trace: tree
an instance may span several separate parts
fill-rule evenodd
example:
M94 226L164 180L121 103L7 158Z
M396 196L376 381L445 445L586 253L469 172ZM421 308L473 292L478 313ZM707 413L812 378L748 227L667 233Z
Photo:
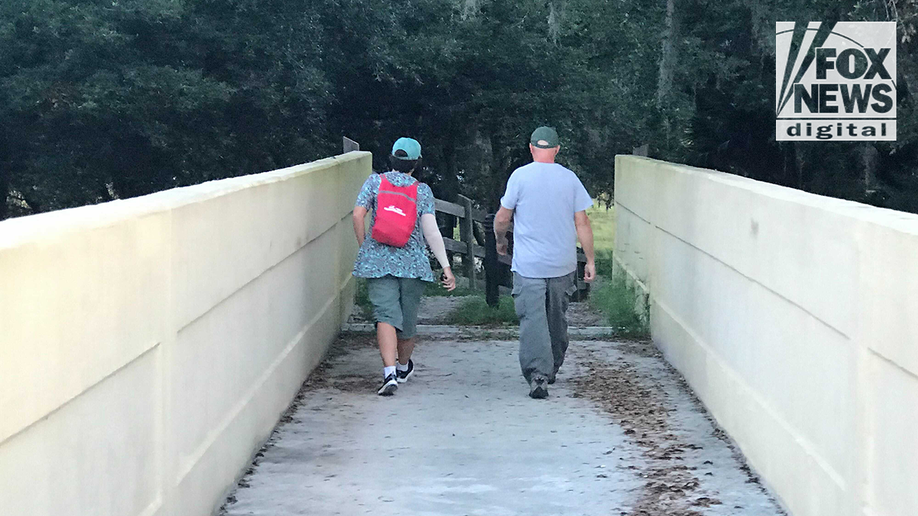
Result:
M453 199L460 191L494 210L510 172L528 161L527 135L538 125L555 125L562 137L561 161L578 173L594 197L612 194L614 156L646 143L654 157L718 169L779 184L900 209L918 211L918 119L910 89L915 81L918 1L778 0L767 5L751 0L504 0L318 0L306 3L287 0L122 0L114 4L95 0L7 0L0 9L0 191L3 217L128 197L218 178L268 170L336 153L341 134L351 136L374 154L374 168L383 169L393 139L408 134L422 141L425 165L421 175L441 198ZM873 144L777 143L774 137L774 19L899 21L899 141Z

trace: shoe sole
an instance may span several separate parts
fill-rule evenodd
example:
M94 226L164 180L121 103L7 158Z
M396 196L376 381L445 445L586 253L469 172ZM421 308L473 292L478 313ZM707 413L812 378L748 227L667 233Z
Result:
M414 372L413 368L406 376L402 377L398 377L397 380L398 383L406 383L411 376L412 376Z
M530 397L534 399L544 399L548 397L548 391L545 387L537 387L530 392Z
M388 383L381 388L377 393L378 395L383 396L390 396L394 395L398 388L397 382L395 383Z

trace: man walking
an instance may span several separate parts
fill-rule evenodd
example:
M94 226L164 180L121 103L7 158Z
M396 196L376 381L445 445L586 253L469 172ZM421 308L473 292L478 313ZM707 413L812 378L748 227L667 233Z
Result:
M514 222L513 295L517 315L520 319L520 340L519 359L523 375L530 385L530 397L539 399L548 397L547 384L552 384L563 362L568 345L566 313L570 296L576 291L577 266L576 245L578 238L587 257L584 280L591 283L595 276L595 261L592 229L585 211L594 203L575 173L554 161L561 147L556 131L549 127L539 127L532 133L529 147L534 161L512 172L494 222L498 253L506 256L508 243L506 234L512 217Z

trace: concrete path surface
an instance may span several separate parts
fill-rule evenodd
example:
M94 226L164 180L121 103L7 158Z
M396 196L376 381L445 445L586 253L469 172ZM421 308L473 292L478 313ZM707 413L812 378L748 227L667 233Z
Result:
M531 400L518 368L515 341L431 340L420 343L415 351L416 374L389 399L375 395L381 375L381 363L371 335L349 335L339 340L322 366L311 377L246 476L240 482L222 510L225 515L344 515L361 514L438 515L734 515L767 516L783 514L720 430L713 425L697 401L649 343L587 341L573 342L564 367L547 400Z

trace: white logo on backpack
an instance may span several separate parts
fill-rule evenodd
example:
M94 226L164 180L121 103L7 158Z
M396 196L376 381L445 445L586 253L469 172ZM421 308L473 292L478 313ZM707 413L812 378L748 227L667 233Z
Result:
M383 208L384 211L387 211L395 213L401 216L405 217L407 216L400 208L396 207L393 205Z

